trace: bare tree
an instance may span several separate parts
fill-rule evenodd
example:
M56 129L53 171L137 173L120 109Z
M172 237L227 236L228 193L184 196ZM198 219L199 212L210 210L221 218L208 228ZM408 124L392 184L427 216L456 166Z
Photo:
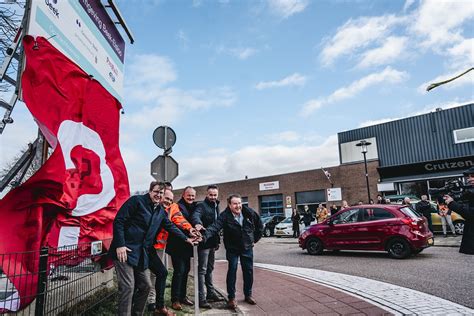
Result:
M23 17L25 4L25 1L8 1L5 3L0 3L0 65L7 55L7 51L14 39ZM16 79L16 74L18 70L18 62L14 59L11 64L7 73L7 74ZM0 92L5 92L10 91L12 87L8 83L0 82Z

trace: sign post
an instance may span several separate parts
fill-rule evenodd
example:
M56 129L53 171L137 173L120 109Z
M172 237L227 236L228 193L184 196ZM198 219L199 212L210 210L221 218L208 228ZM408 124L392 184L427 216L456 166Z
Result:
M173 129L167 126L159 126L153 133L153 141L159 148L164 149L163 155L160 155L151 162L151 174L157 181L166 182L170 182L174 180L178 175L178 163L169 155L172 151L172 147L176 142L176 134Z

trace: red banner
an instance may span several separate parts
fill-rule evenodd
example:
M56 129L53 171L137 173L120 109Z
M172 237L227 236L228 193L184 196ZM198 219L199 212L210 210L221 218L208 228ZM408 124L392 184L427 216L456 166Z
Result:
M45 39L26 36L23 41L26 58L26 67L22 77L23 99L54 151L40 170L21 186L9 192L0 202L0 254L16 252L37 251L43 246L55 247L72 246L82 243L111 238L113 220L122 203L129 197L128 177L119 149L119 119L120 103L96 81L56 49ZM38 259L26 256L18 256L8 262L0 262L2 269L14 286L19 297L17 301L0 301L0 310L17 310L26 306L35 298L37 277L30 277L38 272ZM50 266L55 260L50 259Z

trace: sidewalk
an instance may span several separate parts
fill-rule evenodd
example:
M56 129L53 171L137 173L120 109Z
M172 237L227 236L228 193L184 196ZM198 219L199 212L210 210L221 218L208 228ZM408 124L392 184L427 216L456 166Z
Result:
M282 273L270 271L265 269L254 267L254 274L253 297L257 300L257 305L250 305L244 302L242 290L242 274L239 267L236 286L238 310L241 314L250 315L346 315L391 315L391 313L367 301L333 288ZM221 293L226 293L226 282L227 262L220 261L215 263L214 278L214 285L218 288Z

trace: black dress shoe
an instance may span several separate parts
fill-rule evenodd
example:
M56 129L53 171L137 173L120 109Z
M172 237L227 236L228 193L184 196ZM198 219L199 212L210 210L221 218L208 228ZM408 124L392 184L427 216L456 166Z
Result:
M209 302L205 301L201 301L200 303L199 301L199 307L204 308L210 308L208 309L212 308L211 304Z
M186 297L181 300L180 301L181 303L185 305L192 306L194 305L194 301L193 303L188 297Z
M154 311L156 307L155 303L150 303L149 305L148 303L147 310L152 312Z
M215 293L211 293L206 296L206 300L212 302L217 302L221 300L221 298L214 292Z
M255 305L257 304L255 300L252 296L248 296L246 297L245 298L245 302L249 303L247 304Z

